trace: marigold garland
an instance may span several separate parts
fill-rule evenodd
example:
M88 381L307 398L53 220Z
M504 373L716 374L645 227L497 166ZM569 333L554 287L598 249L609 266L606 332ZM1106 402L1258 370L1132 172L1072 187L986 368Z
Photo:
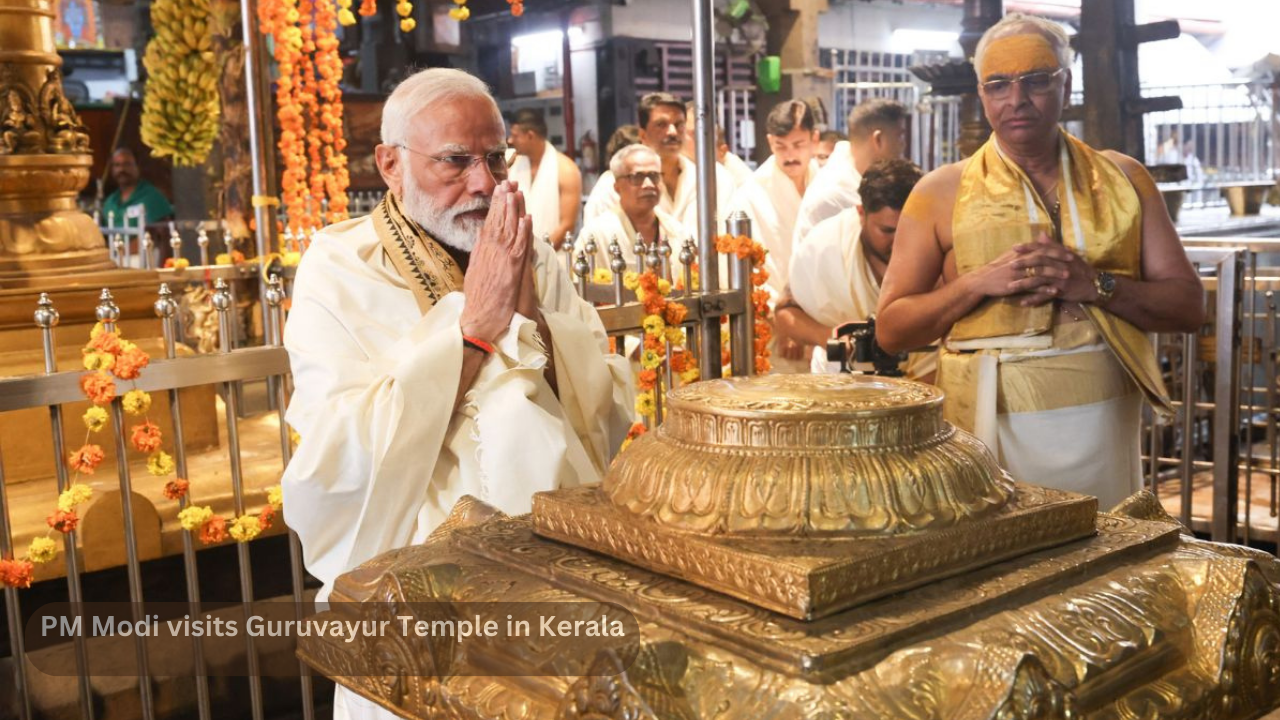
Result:
M150 18L156 34L147 44L143 62L148 74L142 109L141 138L156 156L170 156L176 166L202 165L211 150L219 132L221 107L217 84L220 74L212 47L209 29L210 11L208 0L155 0L150 6Z
M730 254L739 259L751 259L751 279L752 291L751 296L754 307L754 348L755 354L753 366L756 374L767 374L771 369L769 342L772 336L771 317L768 292L762 289L769 276L764 265L767 251L762 244L744 236L734 236L726 234L718 237L716 241L716 250L723 254ZM727 347L722 351L722 363L725 367L724 375L729 376L730 357ZM726 335L725 342L729 341Z
M306 229L344 220L348 215L348 195L349 177L342 120L343 110L341 87L342 63L336 31L338 24L352 24L356 21L350 10L351 0L340 0L336 6L325 0L265 0L259 6L259 31L274 38L274 56L278 70L276 89L277 118L281 129L277 142L283 163L282 198L288 219L287 228L291 233L303 233ZM360 15L376 14L376 6L370 1L360 7Z
M0 558L0 584L7 587L28 588L33 580L35 564L47 563L57 557L57 543L48 536L52 532L66 534L76 530L80 519L75 509L92 498L93 488L78 482L80 474L93 474L106 455L99 445L88 442L91 435L106 428L110 416L102 406L116 399L115 379L134 382L149 362L149 356L134 344L120 337L118 332L106 330L100 322L91 331L90 340L82 349L87 373L81 377L80 386L86 397L96 403L81 416L86 429L86 442L67 456L67 465L77 473L67 488L59 494L56 509L46 517L47 535L33 538L23 558ZM177 514L183 529L196 533L205 544L220 542L230 537L238 542L248 542L269 528L282 506L282 491L278 485L267 490L267 505L257 513L247 513L231 520L215 515L210 507L187 506ZM130 415L143 416L142 420L130 429L129 440L134 449L148 454L147 469L150 474L161 477L175 473L177 463L162 448L163 438L160 428L145 416L152 403L149 394L135 387L120 398L122 409ZM166 498L182 502L189 492L189 481L176 477L165 484L163 493Z
M678 375L683 385L698 380L699 372L685 346L686 334L680 326L687 314L687 310L682 303L666 300L672 289L670 282L659 277L655 270L651 269L642 274L633 271L623 274L623 286L635 292L646 313L642 320L644 340L639 360L642 370L637 376L637 395L635 406L636 414L652 422L657 413L657 394L665 392L660 369L664 363L669 363L673 373ZM673 349L668 355L668 345Z

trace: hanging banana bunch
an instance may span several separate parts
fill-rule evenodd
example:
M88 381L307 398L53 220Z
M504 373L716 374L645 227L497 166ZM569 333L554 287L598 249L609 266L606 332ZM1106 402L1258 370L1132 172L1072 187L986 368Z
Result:
M215 60L209 27L209 8L207 0L155 0L151 6L151 19L155 34L147 46L143 62L148 74L144 96L141 132L142 141L158 156L169 156L177 167L203 164L219 132L220 105L217 85L220 73Z

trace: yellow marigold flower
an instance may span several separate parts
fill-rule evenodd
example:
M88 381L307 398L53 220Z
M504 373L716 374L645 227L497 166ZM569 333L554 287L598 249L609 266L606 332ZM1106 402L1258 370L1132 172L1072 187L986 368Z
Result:
M296 448L300 443L301 439L300 435L296 430L289 426L289 436L291 443L292 447Z
M658 368L662 362L662 358L654 350L646 350L641 354L640 363L643 369L650 370Z
M400 27L401 31L406 33L411 32L416 28L416 20L411 17L405 17L400 22ZM462 8L465 15L469 16L469 12L466 7ZM466 19L464 16L462 19Z
M357 21L353 13L348 8L344 8L339 11L338 16L339 23L344 26L351 26L355 25Z
M151 405L151 398L149 394L143 391L134 389L127 392L122 399L123 410L132 415L143 415L148 411Z
M412 3L402 1L397 3L395 6L397 13L402 17L408 18L407 17L412 14Z
M85 354L83 358L83 364L86 370L94 371L101 370L109 370L113 367L115 358L113 355L103 352L91 352Z
M607 268L599 267L595 269L592 278L592 282L596 284L611 284L613 281L613 273Z
M665 336L665 340L673 345L682 345L685 341L685 333L683 329L678 327L667 327L664 334Z
M260 519L255 515L244 515L235 519L231 524L228 531L232 538L239 542L247 542L254 539L260 534L262 529Z
M647 293L641 288L637 286L634 290L637 300L642 303L645 301Z
M107 411L103 407L91 406L82 417L82 419L87 429L93 432L99 431L105 427L109 418Z
M639 274L634 271L628 271L624 273L623 280L623 286L629 290L637 290L639 283Z
M148 472L154 476L163 476L171 474L175 471L175 464L173 458L168 454L162 450L158 450L149 457L147 463Z
M122 339L119 341L120 347L120 352L121 354L134 351L137 347L135 343L127 340Z
M52 539L45 537L36 537L31 542L27 554L27 559L35 563L46 563L53 559L57 556L57 543Z
M71 485L59 495L58 504L58 509L64 512L70 512L77 506L89 500L92 496L93 491L90 486L80 483L76 483Z
M211 507L207 506L200 507L192 505L183 510L177 515L183 529L194 532L199 530L203 526L205 522L212 518L213 514Z
M645 317L642 322L642 326L646 334L651 335L660 335L666 330L666 326L661 316L652 314Z
M231 255L228 253L220 253L215 256L215 265L232 265L232 260Z
M664 296L668 295L671 291L671 283L665 279L659 279L658 284L658 290L661 295Z
M697 381L700 377L700 372L698 368L694 367L680 373L680 377L682 384L688 384Z
M287 267L293 267L298 265L301 259L302 253L297 251L285 251L281 257L281 264ZM352 16L352 22L346 24L355 24L354 16ZM351 15L349 9L346 14Z
M656 410L655 398L653 392L645 392L637 395L635 403L635 409L638 415L647 417L651 417L655 414Z
M100 321L98 321L91 330L90 335L90 339L93 340L97 339L105 330L103 323Z
M282 487L279 485L268 487L267 492L267 502L274 509L279 510L282 505Z

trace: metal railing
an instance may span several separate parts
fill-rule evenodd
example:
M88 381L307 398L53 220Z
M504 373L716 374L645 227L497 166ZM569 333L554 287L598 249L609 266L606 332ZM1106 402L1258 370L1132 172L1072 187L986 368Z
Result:
M165 358L152 361L134 383L138 390L167 393L173 429L173 450L178 476L188 478L188 449L183 439L180 389L209 384L223 385L227 405L226 424L234 507L237 516L244 514L245 499L235 393L228 391L233 382L267 378L276 399L283 470L292 449L283 414L289 361L281 344L284 294L279 278L271 277L265 294L270 322L267 328L268 346L233 350L228 329L233 302L226 281L217 279L213 300L223 332L219 353L177 358L177 305L167 285L161 285L155 309L162 322ZM54 440L54 463L59 494L68 484L64 461L62 405L83 400L80 380L84 371L57 371L53 329L61 319L46 294L41 296L34 318L43 335L44 374L0 379L0 412L47 407ZM133 504L133 490L122 401L117 397L109 406L113 421L111 432L117 455L116 468L124 528L125 564L134 622L142 619L143 583ZM20 591L7 587L4 592L19 717L32 718L31 688L27 671L29 660L24 646ZM157 716L146 637L133 637L139 672L139 707L144 720ZM187 598L193 615L199 615L201 604L196 553L191 531L182 530L182 553ZM213 716L201 637L191 636L198 716L203 720ZM88 651L83 636L74 639L81 717L94 717ZM76 532L64 534L68 595L72 608L82 607L83 597ZM255 639L246 633L251 714L257 720L265 717ZM12 558L11 510L4 481L4 460L0 447L0 554ZM240 600L247 617L254 594L247 543L237 543ZM289 531L293 602L302 606L304 572L297 536ZM109 291L103 291L95 316L110 331L121 317ZM300 663L303 718L313 719L311 675ZM186 509L189 500L179 499L179 509Z

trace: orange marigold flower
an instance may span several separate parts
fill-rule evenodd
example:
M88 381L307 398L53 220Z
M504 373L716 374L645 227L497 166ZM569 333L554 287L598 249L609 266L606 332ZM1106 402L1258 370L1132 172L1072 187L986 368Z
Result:
M61 533L68 533L74 531L78 525L79 518L75 510L69 511L56 510L47 517L46 521L49 527Z
M665 322L669 325L681 325L687 316L688 310L684 304L675 302L668 302L664 311L664 316Z
M757 339L763 339L767 341L772 338L772 329L768 323L761 322L755 324L755 335Z
M111 402L116 396L116 389L113 379L107 373L99 371L85 374L81 377L80 384L82 391L88 399L97 405L104 405Z
M91 339L88 347L94 350L107 353L114 355L119 353L121 349L119 334L116 332L108 332L104 331Z
M135 346L123 352L117 356L112 371L118 378L125 380L132 380L137 378L143 368L149 364L149 355Z
M160 448L162 441L162 436L159 427L150 421L145 421L132 428L131 437L131 443L137 450L148 454Z
M767 374L771 369L771 362L765 357L757 357L755 361L755 372L759 375Z
M690 367L691 361L691 355L687 351L673 352L670 361L671 368L674 373L682 373Z
M732 362L732 356L730 351L726 349L727 350L722 350L722 366L730 366Z
M716 250L720 253L728 253L732 251L734 246L734 239L731 235L721 235L716 238Z
M644 338L644 349L653 351L660 356L665 355L665 342L663 338L659 336L646 335Z
M643 422L637 422L632 425L627 434L626 438L630 440L646 433L648 429Z
M200 532L200 539L203 544L215 544L223 541L228 537L226 520L220 516L215 515L201 525Z
M167 499L174 500L178 500L187 495L189 488L189 481L179 478L177 478L166 483L163 489L163 494Z
M77 472L88 474L93 474L97 467L105 457L101 447L94 444L87 444L70 454L68 461L68 466Z
M651 293L646 295L643 304L646 315L660 315L664 313L667 302L662 296L656 293Z
M656 386L658 379L657 370L643 370L638 374L637 381L637 386L639 390L644 391L651 390Z
M274 508L270 505L268 505L263 507L258 516L261 529L262 532L270 529L273 523L276 512Z
M22 588L30 588L33 577L33 564L26 560L0 559L0 583L7 587Z

